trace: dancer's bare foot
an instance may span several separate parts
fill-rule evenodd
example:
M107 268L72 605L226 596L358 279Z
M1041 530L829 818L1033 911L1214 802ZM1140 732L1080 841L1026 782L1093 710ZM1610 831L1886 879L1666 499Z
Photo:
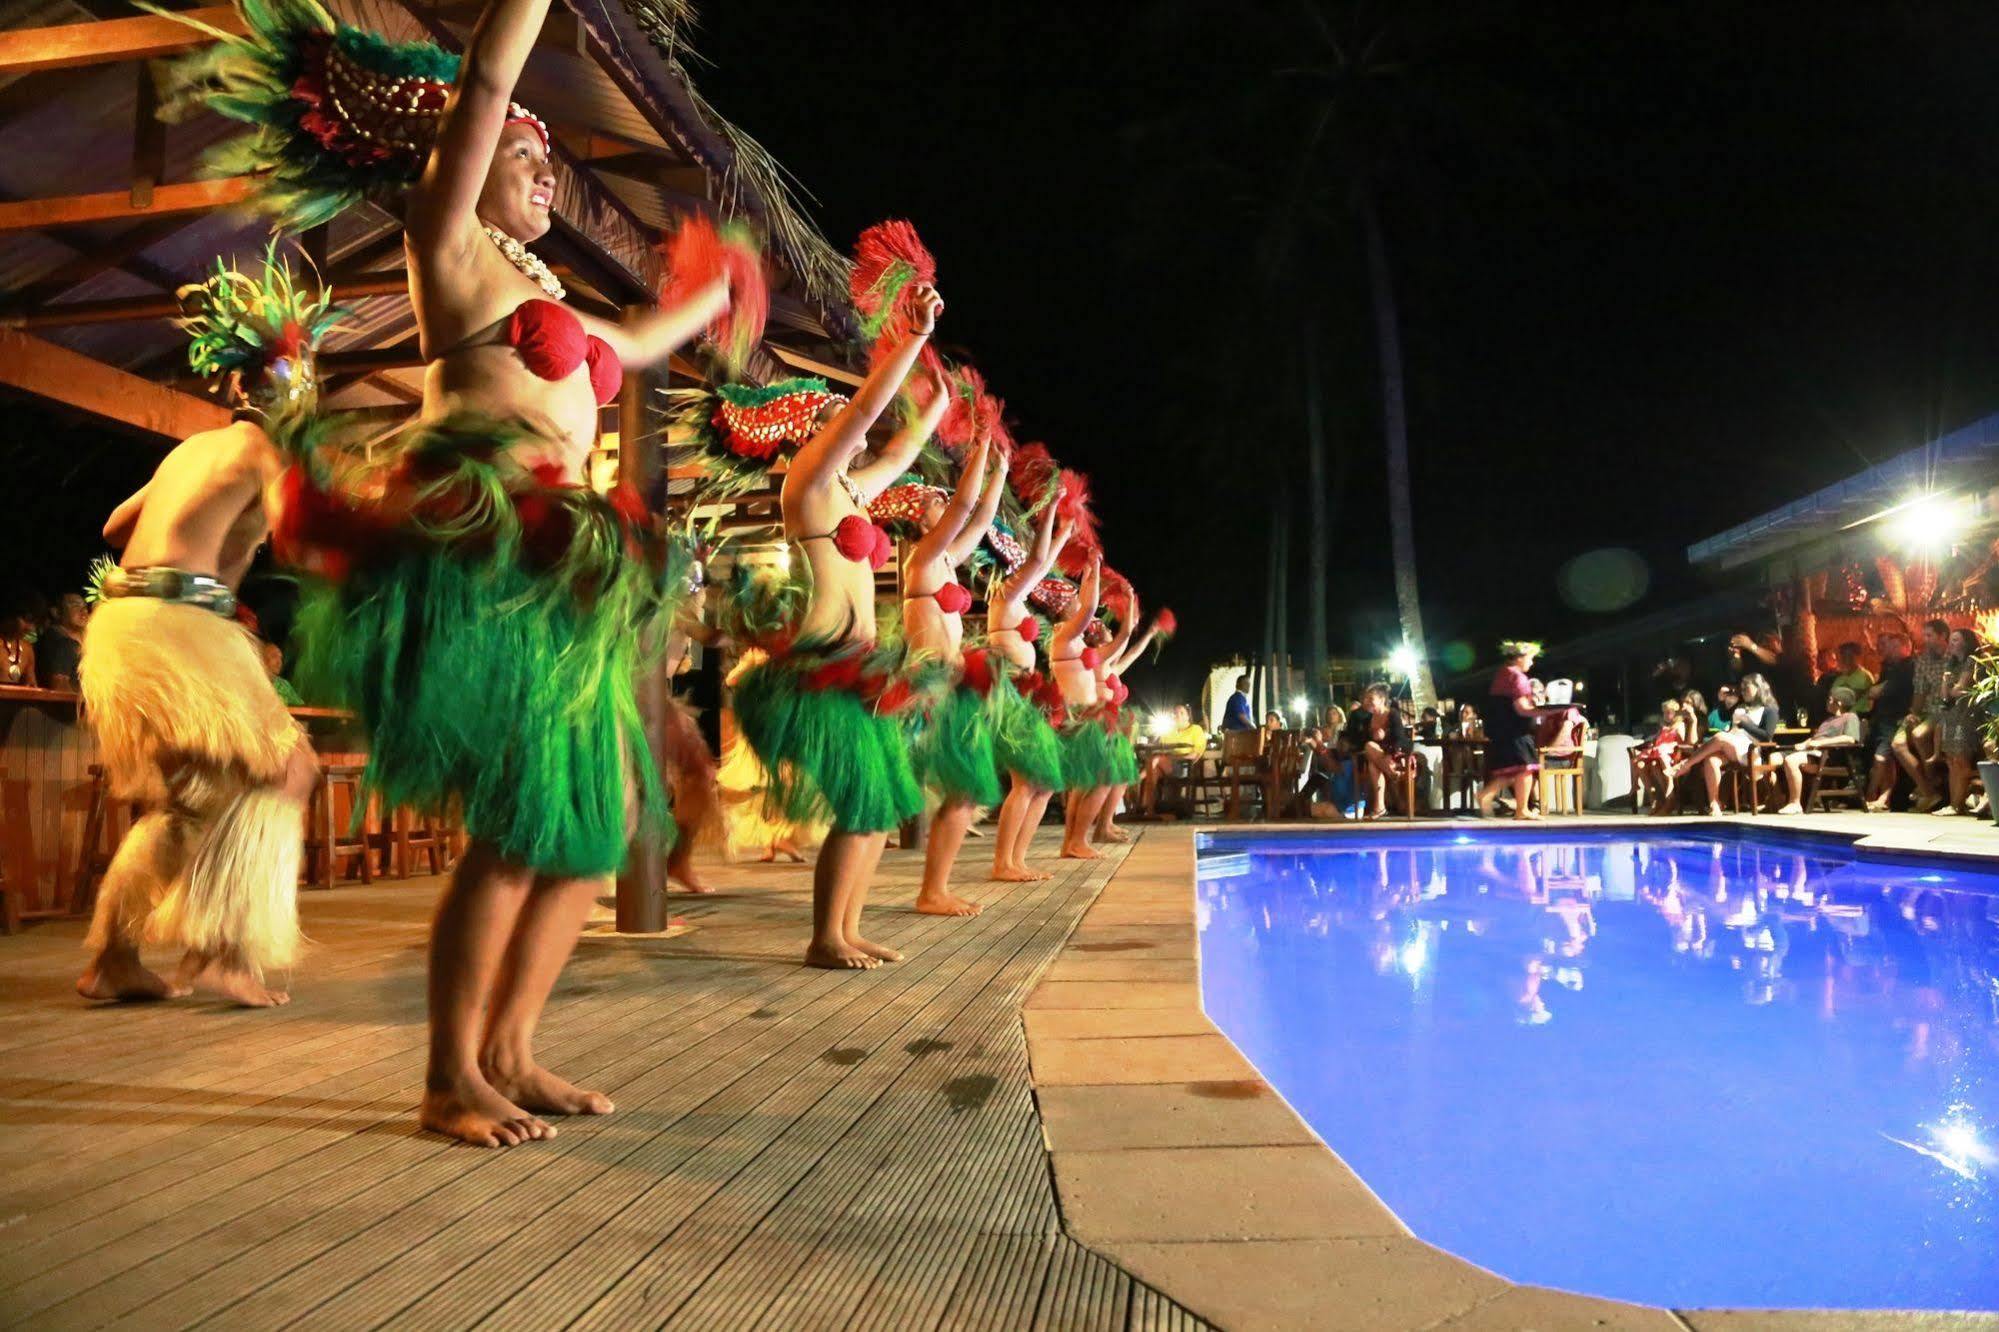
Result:
M941 891L932 895L919 894L913 909L920 914L960 917L975 916L983 910L982 905L963 899L948 891Z
M1131 840L1130 836L1113 826L1100 830L1099 841L1114 843L1127 843Z
M189 992L186 986L170 982L144 966L135 954L104 953L93 959L76 983L77 992L86 999L102 1001L135 1002L155 1001L181 997Z
M1073 846L1064 844L1060 852L1060 858L1067 859L1093 860L1101 858L1101 854L1087 845Z
M701 895L713 894L718 890L691 874L670 875L670 882L675 883L684 891L690 894Z
M995 866L989 877L992 881L1009 882L1030 882L1037 881L1038 877L1036 873L1022 866Z
M1522 809L1516 812L1515 817L1516 821L1539 821L1544 817L1540 812Z
M531 1061L523 1069L509 1060L482 1061L482 1070L492 1090L524 1110L544 1114L571 1115L609 1115L616 1107L605 1094L580 1088Z
M475 1076L443 1086L427 1088L419 1109L419 1123L424 1129L480 1147L510 1147L524 1142L556 1137L556 1130L504 1098L480 1077Z
M808 945L805 956L806 965L824 969L872 969L880 965L881 960L843 942L824 944L815 941Z
M276 1007L289 1003L289 993L264 985L245 968L220 958L208 959L190 953L182 962L176 977L176 985L206 991L240 1006L255 1007Z
M904 960L904 955L898 950L878 944L858 935L852 935L846 940L849 946L880 962L891 963L898 963Z

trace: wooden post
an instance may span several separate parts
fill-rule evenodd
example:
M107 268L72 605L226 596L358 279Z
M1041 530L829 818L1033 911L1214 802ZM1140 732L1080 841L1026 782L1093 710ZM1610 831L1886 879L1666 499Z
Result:
M648 399L653 388L665 388L666 370L628 370L619 402L619 437L618 468L620 481L650 497L661 466L660 436L648 419ZM666 856L657 839L641 836L631 849L626 872L618 878L616 893L616 929L621 933L659 933L668 927ZM641 668L635 686L645 740L656 764L664 757L664 722L670 703L670 683L662 669L655 665ZM654 632L661 635L670 632L670 625L657 625ZM627 306L628 316L645 307Z

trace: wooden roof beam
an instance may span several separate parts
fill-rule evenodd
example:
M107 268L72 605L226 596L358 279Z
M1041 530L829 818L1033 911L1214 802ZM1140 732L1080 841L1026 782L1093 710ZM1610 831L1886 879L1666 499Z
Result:
M231 413L223 406L159 385L58 345L12 329L0 328L0 384L145 432L175 440L228 424Z
M135 207L131 189L92 194L0 202L0 233L76 226L99 222L146 217L164 217L203 213L245 204L251 197L252 178L243 176L155 186L148 204Z
M12 75L170 56L208 44L210 38L177 19L151 15L63 25L0 31L0 75ZM233 35L241 35L245 30L233 6L224 5L186 11L186 15Z

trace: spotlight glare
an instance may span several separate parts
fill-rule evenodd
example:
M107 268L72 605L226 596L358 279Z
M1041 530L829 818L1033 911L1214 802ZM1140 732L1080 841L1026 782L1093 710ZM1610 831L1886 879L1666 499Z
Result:
M1962 498L1938 494L1923 494L1911 498L1889 515L1886 524L1887 535L1894 545L1916 550L1936 550L1949 544L1969 523L1971 516Z
M1413 677L1418 669L1419 663L1416 653L1408 644L1404 643L1393 649L1386 658L1386 665L1392 674L1404 677Z

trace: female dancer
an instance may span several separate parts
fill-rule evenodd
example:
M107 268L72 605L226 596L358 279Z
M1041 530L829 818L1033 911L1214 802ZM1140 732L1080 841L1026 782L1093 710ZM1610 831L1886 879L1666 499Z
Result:
M1477 797L1480 817L1488 817L1499 791L1510 785L1514 794L1516 819L1527 820L1541 817L1530 808L1531 789L1541 764L1535 740L1539 714L1532 701L1532 683L1528 676L1540 647L1532 642L1511 642L1501 644L1502 664L1493 681L1482 714L1486 745L1486 779Z
M1070 859L1098 859L1100 855L1089 845L1088 836L1110 795L1118 768L1116 748L1102 705L1104 696L1097 675L1099 649L1085 645L1089 626L1096 621L1102 564L1101 556L1091 559L1068 614L1052 628L1049 646L1049 663L1069 719L1062 728L1064 785L1070 793L1061 856Z
M531 1048L539 1016L588 911L626 856L634 786L647 832L666 836L665 799L639 724L632 683L641 632L671 605L655 567L630 553L657 553L635 495L611 504L582 484L601 406L619 391L622 366L657 365L730 308L728 281L712 279L675 304L613 325L565 306L560 281L524 247L548 231L556 180L545 126L509 99L549 9L549 0L490 0L457 67L436 48L389 46L302 5L245 10L250 37L218 41L193 67L221 91L216 108L259 126L233 157L255 169L267 204L297 225L322 220L382 186L408 184L403 236L426 375L421 413L403 436L372 452L381 470L352 488L321 489L326 458L292 470L278 545L345 577L301 609L301 673L359 710L371 736L367 783L390 805L437 809L457 801L472 842L440 904L430 944L430 1047L420 1122L429 1129L489 1148L553 1136L539 1113L609 1113L612 1103L541 1068Z
M900 952L863 938L858 923L888 832L921 812L923 802L895 710L912 700L897 650L877 651L874 570L891 558L893 542L867 515L867 505L901 474L903 464L891 455L851 472L848 467L865 446L867 431L892 402L945 308L933 288L920 284L910 289L908 331L881 357L857 391L794 456L779 493L784 531L810 564L811 595L790 642L739 679L733 701L744 736L771 774L774 806L801 823L825 816L832 824L814 867L813 935L804 962L817 967L865 969L900 960ZM939 392L916 428L919 448L943 410Z
M979 547L991 525L1005 487L1007 456L982 439L968 452L957 487L948 502L933 502L927 530L914 546L904 565L903 627L909 651L948 665L953 682L950 692L926 715L915 736L911 755L920 781L942 799L926 838L924 873L914 910L931 915L972 916L983 908L950 892L950 875L968 827L980 808L999 805L1001 797L989 700L992 678L985 651L962 652L962 618L973 597L955 578L956 571Z
M1034 697L1043 685L1035 669L1038 623L1026 608L1027 596L1038 586L1070 539L1072 525L1056 526L1056 505L1050 504L1043 509L1027 559L994 587L988 602L988 650L994 677L996 750L1001 768L1009 774L1010 789L1000 813L991 878L1008 882L1028 882L1050 877L1025 865L1025 852L1054 792L1063 786L1061 744Z
M1130 594L1125 622L1104 652L1096 671L1114 742L1116 764L1113 775L1112 791L1099 810L1094 829L1095 842L1128 843L1129 836L1116 828L1114 820L1131 785L1139 780L1136 750L1122 706L1130 694L1121 674L1139 659L1160 631L1156 619L1136 641L1132 636L1140 617L1139 600L1134 589Z

